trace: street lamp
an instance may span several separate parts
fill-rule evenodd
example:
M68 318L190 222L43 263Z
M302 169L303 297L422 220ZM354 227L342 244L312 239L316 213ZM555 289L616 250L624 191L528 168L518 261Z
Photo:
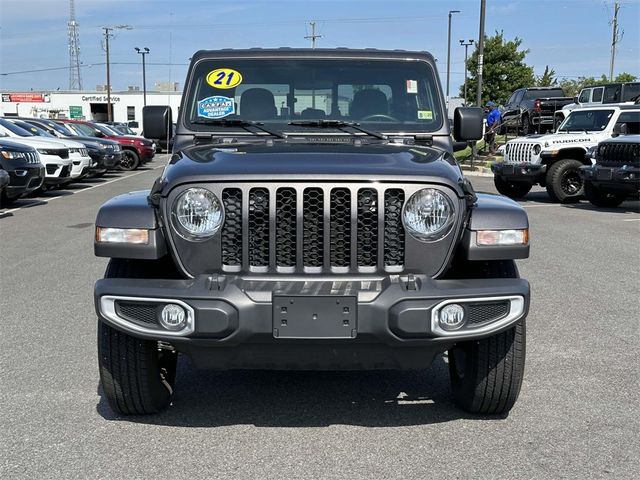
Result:
M467 55L469 46L474 44L474 40L470 39L466 42L463 40L459 40L460 44L460 45L465 47L464 73L464 99L465 107L467 104L467 61L468 57Z
M143 98L144 106L146 106L146 75L145 56L150 53L150 51L148 47L144 47L144 49L141 49L135 46L135 50L137 53L142 55L142 62L143 84Z
M450 61L451 39L451 25L452 15L456 13L461 13L457 10L452 10L448 12L448 39L447 62L447 68L446 89L446 93L447 105L448 107L449 97L450 73Z
M130 30L134 27L127 25L117 25L115 26L105 26L101 28L104 30L105 43L106 59L106 69L107 91L107 118L110 123L112 121L111 98L110 67L110 59L109 42L109 38L114 35L110 32L117 29L123 29Z

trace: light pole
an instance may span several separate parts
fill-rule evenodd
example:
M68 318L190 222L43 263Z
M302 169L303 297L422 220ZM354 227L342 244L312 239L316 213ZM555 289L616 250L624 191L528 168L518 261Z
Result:
M150 51L148 47L144 47L143 49L136 47L135 50L137 53L142 55L142 62L143 84L143 101L145 107L146 105L146 73L145 60L145 56L150 53Z
M105 26L101 28L104 30L105 43L106 59L106 69L107 91L107 121L112 122L111 98L110 67L110 59L109 42L109 38L113 36L111 32L112 30L121 29L131 30L133 28L128 25L118 25L114 26Z
M456 13L461 13L457 10L452 10L448 12L448 39L447 62L447 66L446 89L446 94L447 106L448 108L449 98L450 73L450 61L451 39L451 27L452 15Z
M485 18L486 4L486 0L481 0L480 21L479 33L478 48L477 93L476 102L478 107L482 107L482 85L483 79L484 47Z
M465 107L467 104L467 68L468 52L468 48L469 46L474 44L474 40L470 39L466 42L463 40L459 40L460 44L460 45L465 47L465 51L464 72L464 99Z

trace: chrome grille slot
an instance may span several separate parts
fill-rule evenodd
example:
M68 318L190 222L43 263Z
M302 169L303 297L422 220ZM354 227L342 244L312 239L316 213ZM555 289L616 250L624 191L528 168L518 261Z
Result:
M381 184L371 187L345 186L338 184L302 185L266 183L254 185L222 186L218 190L225 212L224 222L220 234L220 263L224 271L233 272L246 271L270 273L336 273L381 271L402 272L405 264L405 232L402 220L402 209L409 194L401 185L387 186Z

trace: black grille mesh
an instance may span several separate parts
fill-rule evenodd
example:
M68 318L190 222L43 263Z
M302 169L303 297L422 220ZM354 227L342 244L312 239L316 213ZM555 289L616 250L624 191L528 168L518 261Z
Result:
M345 188L336 188L331 191L330 206L330 260L331 266L340 267L349 267L351 260L350 248L351 236L351 195L349 190Z
M118 301L116 303L117 314L125 319L154 326L158 326L157 320L158 310L161 305L157 304L149 304Z
M323 262L323 205L324 197L322 189L318 188L306 188L303 194L303 262L304 266L315 267L321 267Z
M222 263L231 266L240 266L242 262L242 193L240 189L234 188L228 188L223 190L222 195L222 201L224 206L225 218L221 233Z
M357 260L358 266L375 266L377 262L378 223L378 213L377 190L368 188L358 190L357 206L358 210L357 246Z
M390 189L385 192L385 213L384 236L384 262L386 266L396 266L403 265L404 261L404 251L405 233L402 222L402 209L404 202L404 192L399 189Z
M481 324L502 318L508 314L510 302L506 300L487 303L467 304L466 306L468 317L468 323L475 325Z
M276 194L276 262L278 266L291 267L296 266L296 191L292 188L279 188Z
M599 156L598 163L602 165L609 165L614 166L629 165L640 166L640 144L626 143L602 143L599 147Z
M249 193L249 262L251 266L267 266L269 263L269 191L265 188L252 188Z

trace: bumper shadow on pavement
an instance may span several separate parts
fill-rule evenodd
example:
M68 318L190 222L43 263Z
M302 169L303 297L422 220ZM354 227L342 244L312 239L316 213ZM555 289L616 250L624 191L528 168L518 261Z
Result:
M237 425L253 425L259 427L323 427L333 425L349 425L371 427L391 427L442 423L463 418L479 418L467 414L453 405L449 383L448 368L442 358L438 358L429 369L416 371L351 371L347 372L291 371L253 371L243 370L216 372L196 370L187 358L181 357L172 405L164 413L147 416L119 416L112 412L99 386L100 401L95 409L105 420L169 426L194 427L215 427ZM492 416L485 419L500 419L506 416Z

